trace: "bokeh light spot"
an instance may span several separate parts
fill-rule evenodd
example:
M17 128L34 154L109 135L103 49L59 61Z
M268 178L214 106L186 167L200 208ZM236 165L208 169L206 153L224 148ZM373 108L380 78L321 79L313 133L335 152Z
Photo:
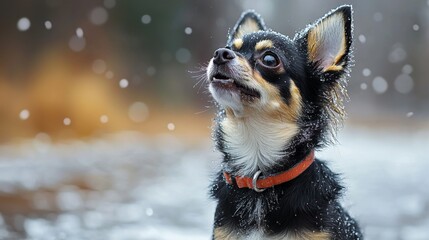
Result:
M405 74L400 74L395 80L394 84L395 88L399 93L406 94L411 92L414 86L414 81L409 75Z
M50 21L45 21L44 25L47 30L53 29L52 28L52 22Z
M26 120L30 117L30 113L29 110L25 109L23 109L19 114L20 119L22 120Z
M80 52L81 51L85 48L86 44L86 42L85 38L81 38L77 36L72 36L69 41L69 45L70 49L76 52Z
M121 88L127 88L129 84L128 80L126 79L121 79L119 82L120 89Z
M382 77L378 76L376 77L375 77L372 83L373 88L377 94L382 94L386 92L388 88L388 84L386 80Z
M191 54L189 50L185 48L181 48L177 50L176 55L176 60L180 63L187 63L189 62L191 58Z
M141 19L141 22L144 24L149 24L150 23L152 19L150 15L143 15Z
M133 121L138 123L142 122L147 119L147 118L149 114L149 110L146 104L142 102L134 102L134 103L130 105L128 112L129 118Z
M24 17L22 18L20 18L17 23L17 27L19 31L26 31L30 28L31 24L30 20L28 18Z
M101 25L105 23L108 19L108 13L106 9L102 7L95 7L91 12L89 18L91 23L92 23L95 25Z

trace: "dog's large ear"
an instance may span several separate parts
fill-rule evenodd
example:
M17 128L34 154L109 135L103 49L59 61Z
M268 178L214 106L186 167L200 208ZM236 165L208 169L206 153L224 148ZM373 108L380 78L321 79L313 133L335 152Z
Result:
M348 70L349 64L351 60L352 28L352 7L348 5L345 5L333 10L326 15L301 33L298 40L302 42L301 46L307 51L308 60L309 64L315 67L323 73L342 73Z
M264 22L260 15L253 10L248 10L244 12L243 12L233 29L229 34L227 45L231 45L232 42L236 39L240 39L246 34L254 32L261 30L266 30L266 27Z

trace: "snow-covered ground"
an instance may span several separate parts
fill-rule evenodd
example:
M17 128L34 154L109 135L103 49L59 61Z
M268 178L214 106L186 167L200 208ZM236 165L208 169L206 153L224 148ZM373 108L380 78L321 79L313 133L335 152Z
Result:
M137 133L121 133L98 140L51 145L43 136L28 143L17 146L4 146L0 148L0 239L82 239L99 240L176 239L210 239L214 204L207 196L210 179L216 169L219 155L215 153L209 140L190 147L171 135L160 136L154 139ZM339 138L340 144L317 154L319 158L329 160L330 165L335 171L343 173L343 180L348 189L343 203L360 222L365 232L366 239L381 240L429 240L429 179L427 175L429 160L426 153L429 146L429 130L412 132L355 128L349 128L342 131Z

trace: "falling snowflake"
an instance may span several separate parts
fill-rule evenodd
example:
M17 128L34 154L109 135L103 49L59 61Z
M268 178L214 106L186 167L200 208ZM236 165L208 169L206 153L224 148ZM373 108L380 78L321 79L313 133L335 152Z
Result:
M23 109L19 114L20 119L22 120L26 120L30 117L30 113L29 110L25 109Z
M104 124L108 123L109 119L107 115L101 115L100 118L100 122Z
M65 119L64 117L63 123L64 125L69 126L71 123L71 119L67 117Z
M192 34L192 30L193 32L192 28L188 27L186 27L185 30L185 34L189 35Z
M17 27L19 31L26 31L30 28L31 24L30 20L28 18L24 17L22 18L20 18L17 23Z
M368 68L364 68L362 71L363 76L367 77L371 75L371 70Z
M81 29L80 27L76 29L76 36L80 38L82 38L84 34L83 29L82 31L82 27Z
M366 38L362 33L361 36L360 34L358 38L361 43L366 43Z
M175 124L171 123L168 123L167 126L168 130L173 131L175 130Z
M45 23L44 24L46 29L48 30L52 29L52 23L49 21L45 21Z
M141 18L141 22L144 24L149 24L151 21L151 16L149 15L143 15Z
M372 83L373 88L377 94L382 94L386 92L388 88L388 84L386 80L382 77L378 76L376 77L375 77Z
M153 209L151 208L147 208L146 211L145 210L147 216L152 216L153 214Z
M404 65L402 69L402 73L407 74L408 74L408 75L412 73L413 69L413 67L409 64L405 64L407 65Z
M119 82L120 89L121 88L127 88L129 84L128 80L126 79L121 79Z

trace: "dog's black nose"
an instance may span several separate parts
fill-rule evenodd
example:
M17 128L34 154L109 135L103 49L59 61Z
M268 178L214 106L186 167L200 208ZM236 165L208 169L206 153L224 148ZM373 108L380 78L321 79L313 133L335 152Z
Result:
M236 57L235 53L233 51L226 48L219 48L214 52L213 63L218 64L216 65L224 64L228 62Z

